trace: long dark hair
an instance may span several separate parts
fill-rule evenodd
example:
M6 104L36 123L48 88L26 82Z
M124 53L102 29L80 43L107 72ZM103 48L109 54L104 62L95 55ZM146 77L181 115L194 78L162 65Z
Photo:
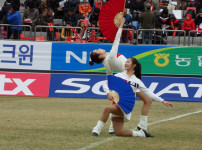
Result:
M95 52L91 52L90 55L91 62L90 60L89 63L91 65L93 65L95 63L99 64L103 62L104 59L100 59L99 56L101 55Z
M137 60L136 58L132 57L130 58L132 62L132 64L136 64L136 68L135 66L134 71L135 76L141 80L141 65Z

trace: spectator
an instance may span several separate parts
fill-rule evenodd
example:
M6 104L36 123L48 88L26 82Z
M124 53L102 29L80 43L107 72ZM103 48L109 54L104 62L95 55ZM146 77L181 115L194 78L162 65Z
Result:
M196 7L196 13L198 13L202 7L202 0L197 0Z
M37 24L39 17L39 11L38 10L34 8L34 3L32 3L34 2L30 3L29 8L25 10L25 12L23 18L24 24L28 24L32 26L33 27L35 27Z
M94 11L96 9L94 8L99 8L101 10L104 5L103 0L99 0L95 1L93 8Z
M179 10L185 10L186 6L186 0L177 0L177 5L176 9Z
M158 31L162 29L162 26L160 22L157 22L155 25L155 30L153 36L153 42L151 43L156 44L164 44L165 43L164 38L163 36L162 38L162 31Z
M19 11L20 7L20 0L11 0L11 5L14 6L15 5L16 9L15 7L16 10L14 11Z
M100 11L100 9L99 8L95 8L92 14L91 13L89 17L89 21L92 25L92 22L96 21L96 23L98 23L98 19Z
M131 28L131 20L132 20L130 15L127 13L127 9L125 7L124 9L123 16L125 19L124 27L129 27L130 26Z
M42 13L49 8L53 8L53 1L51 0L42 0L42 2L40 4L39 8L41 13Z
M65 13L65 12L61 6L58 4L63 0L53 0L52 7L54 11L54 18L58 19L62 19Z
M195 0L188 0L187 3L187 7L196 7L196 3Z
M129 14L127 14L127 10L128 9L124 8L123 17L125 18L125 22L123 26L124 28L129 29L131 28L131 18ZM127 30L123 30L122 33L121 42L124 43L128 43L129 41L129 31Z
M195 22L197 30L198 31L202 31L202 9L200 9L200 10L196 17ZM200 32L198 32L198 35L202 35L202 33Z
M82 30L78 29L80 30L77 30L78 34L80 35L82 39L86 39L86 37L87 33L86 35L87 29L86 29L88 25L86 22L86 20L81 19L78 26L82 28Z
M87 1L88 0L82 0L84 1L80 3L79 6L79 15L81 15L85 17L88 17L92 10L91 6L90 5Z
M7 24L7 15L9 11L11 8L11 0L6 0L5 3L5 4L2 8L0 17L0 21L1 19L3 24Z
M148 3L145 6L145 10L147 11L143 13L140 19L141 25L143 30L144 29L154 29L155 16L154 15L150 10L151 9L151 5L152 4ZM150 44L152 44L152 31L143 31L143 44L146 44L148 40L149 45Z
M140 17L142 13L144 10L144 2L141 0L132 0L130 4L130 12L132 16L132 26L135 27L136 31L137 30L139 29L139 25Z
M164 8L157 20L157 23L158 21L161 25L162 29L169 28L167 27L169 24L169 19L168 12L167 8Z
M125 8L130 8L130 5L132 0L126 0L125 3Z
M44 11L42 15L40 17L38 24L43 25L49 25L47 24L53 22L53 17L54 17L53 13L53 9L52 8L48 8L48 9Z
M61 40L64 41L72 41L72 37L74 34L71 28L62 28L61 35ZM70 24L66 24L66 27L71 27L71 25Z
M93 0L88 0L91 6L92 7L93 7L96 0L95 1Z
M63 18L63 23L64 25L68 24L75 27L76 26L77 26L78 17L74 12L74 8L73 10L72 8L67 11L69 12L65 14Z
M93 29L89 29L87 34L88 38L88 42L96 42L101 43L103 39L104 38L99 36L101 36L101 33L99 29L94 29L95 28L97 27L97 23L94 19L91 24L91 26Z
M53 25L53 20L54 16L53 13L53 9L51 8L49 8L43 12L44 13L40 15L40 20L39 18L38 24L42 25L51 26ZM50 28L47 29L46 27L45 29L47 32L47 40L52 41L56 40L55 39L55 33L54 29L50 27Z
M192 30L195 30L195 24L193 19L192 21L192 18L190 14L187 14L182 26L182 29L180 30L184 30L186 33L187 36L188 34L188 32Z
M40 3L41 5L42 0L26 0L24 3L26 9L28 9L28 8L31 2L32 3L33 2L34 3L34 7L37 9L39 9Z
M75 14L78 14L78 10L79 0L67 0L69 1L65 2L64 7L65 10L64 10L66 14L71 7L73 9Z
M148 3L152 4L151 5L150 11L154 13L154 14L156 17L159 13L159 7L157 3L158 2L156 2L152 0L146 0L144 3L145 8L147 3Z
M172 30L179 30L180 28L179 20L177 19L176 18L174 14L171 14L169 18L169 29ZM172 36L176 36L176 32L174 32L173 31Z
M19 8L18 7L17 5L13 5L12 4L11 9L7 15L7 20L9 24L14 25L22 25L21 18L21 13L20 15L19 11L15 11ZM10 39L11 35L12 33L13 35L13 39L19 39L20 37L21 32L22 28L23 27L16 26L12 26L8 28L7 37L7 39Z

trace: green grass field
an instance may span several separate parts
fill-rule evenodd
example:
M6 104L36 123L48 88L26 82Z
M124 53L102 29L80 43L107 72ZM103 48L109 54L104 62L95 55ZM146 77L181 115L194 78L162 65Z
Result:
M5 150L69 150L73 149L78 150L92 149L101 150L129 150L133 149L138 150L202 150L202 103L178 102L173 102L174 106L173 108L169 108L158 102L153 102L149 114L149 124L148 131L156 137L152 138L131 138L117 137L108 134L109 120L98 138L91 136L92 129L96 124L105 106L112 103L110 101L101 99L79 99L57 98L16 97L6 96L0 96L0 149ZM142 101L137 101L133 111L131 121L125 124L125 129L135 129L139 121L139 117L142 105ZM193 114L192 113L200 110L201 112ZM191 113L182 117L180 115ZM178 119L173 117L180 116ZM166 119L172 118L170 121Z

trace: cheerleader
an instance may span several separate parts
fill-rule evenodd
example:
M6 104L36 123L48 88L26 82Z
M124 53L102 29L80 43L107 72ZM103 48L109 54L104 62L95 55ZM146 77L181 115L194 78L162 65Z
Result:
M135 137L150 137L152 136L145 131L146 130L141 129L138 131L123 130L124 121L129 121L131 117L131 113L125 115L117 104L112 104L114 105L110 105L106 106L100 119L97 123L97 125L93 128L92 135L94 136L98 136L100 133L110 114L111 112L111 118L113 125L114 131L116 135L116 136ZM135 58L132 57L128 59L125 64L125 70L122 72L115 75L116 76L121 78L128 82L131 86L133 90L134 93L138 93L140 91L144 91L145 94L150 97L154 100L158 101L162 99L147 89L141 80L140 81L141 76L140 71L141 73L141 66ZM172 104L165 101L165 104L172 107ZM139 77L138 79L134 73L136 72L137 73L138 71L139 75Z
M113 70L116 70L120 72L124 71L124 67L125 63L127 60L123 55L119 54L118 53L118 48L120 41L122 30L125 20L123 17L121 20L120 26L117 32L112 48L109 54L106 54L106 51L103 49L97 49L91 52L90 55L91 60L88 64L92 65L95 63L99 64L103 63L104 67L106 68L107 74L107 75L111 75L113 74ZM137 130L142 129L146 131L147 130L148 122L147 124L148 116L149 108L150 108L152 101L151 96L150 98L144 94L144 91L141 91L136 94L137 98L138 96L144 102L142 108L140 117L140 121L138 125L137 126ZM113 100L113 96L109 93L109 90L105 85L104 89L105 93L106 93L109 100ZM169 106L169 103L160 98L157 100L168 106ZM112 125L111 123L109 130L110 135L111 134L114 133L114 130ZM135 72L136 76L138 77L141 72Z

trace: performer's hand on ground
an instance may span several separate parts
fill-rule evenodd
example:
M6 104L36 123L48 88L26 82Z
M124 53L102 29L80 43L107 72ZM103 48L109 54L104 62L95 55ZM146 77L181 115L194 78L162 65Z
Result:
M125 18L123 16L121 19L120 28L122 28L125 22Z
M107 94L108 99L113 101L114 99L114 98L110 92Z
M167 106L170 107L174 106L173 105L173 104L168 102L164 100L162 103Z

